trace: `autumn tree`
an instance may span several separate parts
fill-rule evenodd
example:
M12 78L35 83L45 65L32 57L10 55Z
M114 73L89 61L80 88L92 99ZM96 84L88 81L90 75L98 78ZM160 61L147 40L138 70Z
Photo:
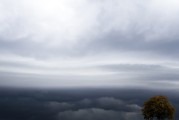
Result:
M142 111L144 118L144 119L149 120L154 120L156 118L159 120L164 120L166 119L173 120L174 116L175 109L172 105L168 100L166 96L156 96L152 97L146 101L145 101L143 106Z

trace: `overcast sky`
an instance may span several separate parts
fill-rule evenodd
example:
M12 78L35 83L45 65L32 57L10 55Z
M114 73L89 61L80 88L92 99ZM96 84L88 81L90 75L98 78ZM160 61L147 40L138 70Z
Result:
M179 84L179 46L179 0L29 0L0 0L0 86L27 87L115 87L137 87L160 88L176 88Z

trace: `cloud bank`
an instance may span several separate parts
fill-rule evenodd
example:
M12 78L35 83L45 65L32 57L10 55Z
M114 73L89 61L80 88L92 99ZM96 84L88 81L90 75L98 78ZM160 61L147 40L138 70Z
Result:
M127 120L132 120L130 119L138 120L142 119L141 110L141 106L137 103L131 101L135 98L131 98L133 99L128 98L124 101L123 95L120 99L113 96L103 96L93 93L93 96L90 96L91 93L86 92L82 93L78 90L56 90L58 91L50 90L26 90L28 89L23 90L13 89L15 90L9 89L1 89L0 96L1 94L0 107L0 119L7 120L12 119L16 120L21 119L35 120L39 119L50 120L91 120L89 119L97 120L101 119L106 120L116 120L120 119ZM73 96L76 92L79 95L75 95L75 99ZM98 91L102 92L104 91L99 90Z
M152 96L157 95L166 95L169 99L172 104L177 109L179 108L179 104L178 102L179 98L178 91L170 90L166 90L160 91L162 90L129 89L86 89L55 89L57 90L51 89L11 89L4 89L0 88L0 97L1 95L0 104L0 119L5 120L17 120L21 119L30 120L40 120L38 119L49 120L98 120L102 119L105 120L120 120L118 119L127 120L144 120L141 112L141 108L145 100L146 100ZM175 119L179 118L178 110L175 114Z
M25 0L19 0L15 2L8 0L0 0L0 67L0 79L1 86L30 87L75 87L86 86L131 87L155 87L160 84L168 88L177 87L179 78L178 74L179 68L178 44L179 16L178 18L179 9L177 0L125 0L127 1L117 0L110 1L104 0L78 0L74 2L73 0L33 0L29 1Z

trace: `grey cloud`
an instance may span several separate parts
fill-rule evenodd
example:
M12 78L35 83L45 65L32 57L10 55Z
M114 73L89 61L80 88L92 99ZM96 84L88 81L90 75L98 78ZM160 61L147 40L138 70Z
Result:
M42 62L49 59L52 64L55 61L61 63L61 65L55 65L51 68L44 65L30 64L25 61L23 62L18 62L11 57L6 59L13 59L10 61L0 61L1 69L2 72L9 72L9 75L3 76L1 78L1 85L28 86L44 87L51 86L56 86L56 82L58 81L59 85L68 85L73 83L72 77L70 75L76 72L81 75L84 70L88 72L84 74L92 74L90 77L84 76L88 79L97 80L91 82L93 85L98 84L103 84L107 78L109 84L115 81L109 81L112 79L119 80L117 83L123 85L120 80L126 78L134 83L143 81L147 83L152 80L161 81L179 81L178 71L179 70L164 66L168 63L178 63L179 55L178 53L179 49L179 37L178 30L179 32L178 2L169 0L163 1L161 0L157 1L153 0L149 1L127 0L126 1L118 0L109 1L105 0L103 1L99 0L95 1L87 0L86 1L80 0L77 3L72 0L67 0L55 1L57 0L45 1L40 0L32 1L22 1L14 2L7 0L1 0L0 3L0 23L1 27L0 32L0 57L5 59L6 55L20 56L26 58L31 58ZM35 72L25 77L28 82L24 81L24 77L19 77L18 73L13 79L14 74L10 73L14 68L15 73L19 69L20 73L24 76L23 72L27 72L31 71ZM46 78L47 73L65 74L65 70L70 73L68 75L56 76L49 83L50 77ZM87 58L78 65L86 66L79 69L79 68L73 60L79 61L85 57ZM63 69L61 66L63 63L64 67L68 64L77 66L72 69ZM79 79L81 87L82 86L90 83L81 82L84 77L77 76L76 79ZM37 77L33 77L36 72L41 72L44 75ZM111 74L115 76L111 76L104 77L103 74ZM125 59L121 60L123 57L114 57L122 54ZM103 75L96 77L94 73ZM133 59L138 59L138 62L133 62ZM112 62L115 61L121 61L117 64ZM130 64L127 59L132 59ZM148 61L153 61L152 66ZM94 70L88 71L90 67ZM112 53L113 57L109 58ZM140 61L145 62L143 65ZM62 58L62 62L58 60ZM94 64L97 60L98 64ZM158 64L158 60L162 64ZM44 84L40 84L43 80ZM66 62L68 58L70 61ZM106 60L107 62L101 63Z
M67 110L75 108L74 107L74 105L66 102L59 102L55 101L51 101L47 103L47 107L50 109L57 111L63 111Z
M150 64L110 64L112 65L107 65L99 66L99 68L102 68L107 70L122 72L135 72L150 71L157 71L164 70L167 68L160 65L155 64L157 65L152 64L154 65Z
M160 81L178 81L179 79L179 75L177 74L178 72L178 70L170 72L170 68L168 71L160 72L160 71L155 73L151 73L143 75L141 75L141 78L144 80L152 80L152 79L159 82Z
M65 51L65 48L51 49L46 46L45 43L40 43L29 40L31 39L27 37L27 38L22 39L17 41L7 41L5 40L1 41L0 39L0 47L1 53L20 55L21 56L34 58L41 59L46 59L50 57L54 58L55 56L69 54L70 56L70 50L66 49Z
M46 37L37 37L41 42L34 42L33 38L37 34L31 34L31 31L27 31L29 32L27 36L17 39L19 40L10 41L6 38L1 37L1 47L4 51L11 52L17 54L21 54L26 56L45 57L55 57L64 55L71 56L78 56L90 54L91 52L94 54L99 54L104 52L123 51L134 51L137 53L140 51L153 52L152 54L159 53L156 55L163 55L167 57L178 57L177 53L178 49L177 45L179 37L177 33L178 29L178 17L174 17L174 19L167 19L171 16L165 14L166 9L160 11L154 1L149 2L149 1L140 2L136 1L131 1L129 0L124 2L120 1L99 1L95 2L87 1L88 4L84 3L85 7L91 6L95 8L92 12L98 15L92 17L84 26L92 25L87 29L90 29L87 34L83 37L79 36L78 40L74 44L69 47L63 47L73 42L69 42L64 45L57 45L60 40L65 41L61 37L57 38L55 46L49 47L48 44L52 42L46 42L55 39L50 34L53 29L49 29L49 34L43 31L42 30L42 34ZM25 26L29 22L35 23L33 24L41 23L41 19L34 18L35 20L26 21L19 22L27 28L31 26ZM16 22L9 26L11 30L17 31L16 28L19 29L18 20ZM155 40L146 40L146 38L154 35ZM19 9L16 8L19 4L15 4L12 9L18 9L15 11L19 12ZM24 17L28 17L23 14L20 16L15 16L20 19ZM169 13L172 12L173 8L169 8ZM11 37L12 40L14 36L8 35L6 37ZM45 21L47 24L51 24L51 22ZM15 14L14 12L10 10L11 14ZM59 32L55 31L54 36ZM178 12L178 9L173 9L177 12ZM93 30L97 33L94 35ZM65 37L70 35L64 34ZM153 9L157 11L153 13ZM175 16L175 13L170 15ZM39 28L44 27L39 25ZM77 29L71 32L78 31ZM163 19L156 19L161 17ZM73 24L77 23L75 20ZM21 3L20 6L23 10ZM78 30L83 33L80 29ZM36 14L33 13L29 15ZM66 29L71 29L70 27ZM24 4L21 0L22 4ZM149 6L146 4L150 4ZM65 7L69 7L68 5ZM79 12L78 10L75 12ZM33 17L35 16L28 16ZM35 28L32 29L36 30Z
M79 101L78 105L79 104L78 106L83 106L81 107L83 108L79 107L79 109L85 108L99 108L107 110L113 110L117 111L130 112L139 112L141 107L139 105L135 104L132 104L128 102L130 101L126 101L124 102L123 100L112 97L99 97L101 98L91 99L87 99L87 98L80 101Z
M141 118L140 114L139 113L131 112L133 113L127 112L120 112L111 110L107 110L96 108L92 108L90 109L82 109L75 111L70 111L60 112L58 116L59 120L63 119L64 120L72 120L70 119L77 120L101 120L99 119L107 120L111 119L112 120L120 120L118 119L129 120L131 119L136 120L140 120Z
M110 97L102 97L104 98L99 98L97 99L97 103L98 103L100 107L107 109L113 108L114 109L119 109L117 110L121 109L125 109L125 103L122 101L121 100Z
M127 107L134 111L140 111L141 109L141 107L139 105L135 104L129 104L131 105L127 105Z
M141 112L141 106L145 100L154 95L166 95L170 100L174 106L178 109L179 105L178 104L178 91L172 90L159 90L133 89L105 89L107 88L99 89L60 89L62 88L56 89L25 89L9 88L9 89L0 87L0 94L1 97L0 102L0 119L5 120L13 119L14 120L24 119L35 120L43 119L44 120L92 120L90 119L97 120L101 119L106 120L120 120L118 119L127 120L143 120ZM175 118L179 118L176 110ZM116 105L116 107L113 106Z
M103 37L101 38L97 38L97 39L86 44L85 48L84 46L84 52L87 47L89 51L86 52L96 53L94 52L98 51L99 53L108 52L119 52L120 55L120 52L131 52L143 56L141 53L141 52L150 57L161 56L159 57L178 59L179 55L178 57L177 51L179 51L178 46L179 42L178 39L179 37L169 38L160 38L157 40L152 41L148 41L144 40L144 37L145 35L136 36L129 33L126 33L126 35L120 35L120 32L114 31L116 32L110 32L104 35L100 35ZM128 37L129 36L131 37Z
M156 82L163 81L177 81L179 80L179 76L178 75L179 69L174 67L173 69L173 67L157 64L113 64L109 65L97 66L100 68L109 71L113 71L117 74L119 75L130 76L129 79L133 78L139 80L144 81L142 82L158 81Z

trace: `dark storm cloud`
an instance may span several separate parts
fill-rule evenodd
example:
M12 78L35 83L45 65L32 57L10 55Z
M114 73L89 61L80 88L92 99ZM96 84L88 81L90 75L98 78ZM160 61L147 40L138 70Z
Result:
M102 98L92 99L85 99L79 102L78 103L76 107L77 108L79 109L75 110L69 110L61 112L58 114L58 118L61 120L61 119L68 120L74 119L75 120L82 120L80 119L86 120L90 119L99 120L99 119L108 120L110 119L115 120L120 119L129 120L133 118L134 119L139 119L141 118L141 114L140 111L141 107L137 105L133 105L128 103L123 102L122 100L111 97L100 97ZM82 107L78 108L80 104L80 106Z
M178 92L174 90L169 91L168 89L163 91L159 90L129 89L74 89L63 89L55 90L43 89L45 90L35 89L32 90L28 89L11 89L13 88L7 89L1 88L0 95L1 99L0 100L0 119L7 120L13 119L14 120L24 119L31 120L37 120L41 119L46 120L88 120L92 119L97 120L101 119L108 120L116 120L120 119L127 120L141 120L143 119L140 111L144 101L150 97L154 95L166 95L177 110L179 106L178 103ZM178 117L177 111L175 115L175 119Z
M76 90L36 90L2 89L1 87L0 97L1 95L0 106L0 119L8 120L11 119L17 120L19 119L38 120L36 119L53 120L73 120L71 119L80 120L88 120L93 118L95 120L101 119L110 120L125 119L123 120L139 119L141 118L140 107L139 105L133 103L126 101L120 100L119 98L115 98L111 96L109 97L102 97L98 96L103 92L101 90L99 95L93 93L93 97L92 96L85 99L84 96L89 96L91 93L86 92L82 93L80 91ZM88 103L83 101L90 101L90 105ZM77 98L73 98L74 94ZM95 95L97 97L93 98ZM79 95L75 95L76 93Z
M107 110L96 108L92 108L90 109L80 109L77 111L67 111L59 113L58 117L59 119L60 120L73 120L71 119L76 120L92 120L90 119L97 120L101 119L105 120L109 120L109 119L113 120L117 120L121 119L126 120L131 120L131 119L135 120L139 120L141 117L138 113L132 112L121 112L109 110Z
M66 102L50 101L47 103L48 110L49 109L56 111L64 111L74 109L76 107L75 104L73 104Z
M120 111L130 112L134 111L132 112L140 111L141 107L138 105L133 104L126 102L125 102L122 100L112 97L99 97L101 98L91 99L87 99L87 98L82 100L77 103L78 106L84 106L81 108L99 108L107 110L111 110Z

